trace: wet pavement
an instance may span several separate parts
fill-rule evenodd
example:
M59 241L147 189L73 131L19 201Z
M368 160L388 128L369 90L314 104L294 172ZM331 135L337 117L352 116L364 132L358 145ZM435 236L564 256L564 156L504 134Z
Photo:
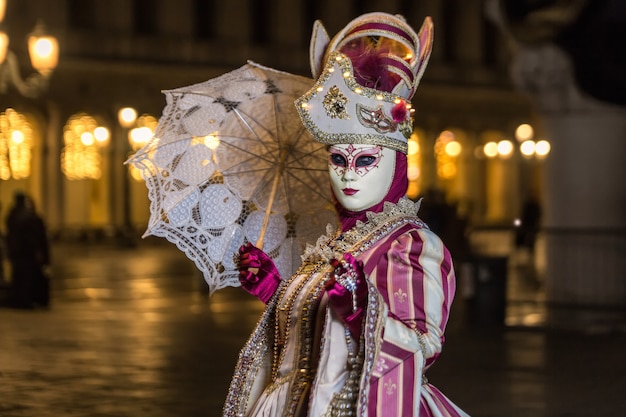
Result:
M147 240L134 247L124 247L110 244L54 245L52 306L48 309L18 310L0 307L0 417L208 417L220 415L237 355L261 311L261 304L237 288L225 288L208 298L205 285L188 259L171 244L159 240ZM467 303L460 292L451 317L444 352L428 373L429 380L474 417L533 416L541 417L626 416L626 332L623 327L573 322L569 328L554 329L544 326L548 313L539 291L529 291L522 280L509 283L508 327L469 324Z

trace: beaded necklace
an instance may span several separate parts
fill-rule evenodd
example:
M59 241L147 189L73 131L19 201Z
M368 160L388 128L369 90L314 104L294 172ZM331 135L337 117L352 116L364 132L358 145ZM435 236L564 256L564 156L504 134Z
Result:
M303 274L307 274L314 275L324 264L319 262L313 265L306 263L302 264L296 272L282 285L277 299L279 304L277 305L275 313L274 340L274 344L272 368L272 381L276 381L278 377L278 371L279 365L283 363L285 352L284 345L288 338L291 325L292 312L296 299L308 281L307 279L300 279L285 301L281 304L280 302L284 299L288 289L292 286L293 282ZM284 323L284 332L281 332L281 314L285 316Z

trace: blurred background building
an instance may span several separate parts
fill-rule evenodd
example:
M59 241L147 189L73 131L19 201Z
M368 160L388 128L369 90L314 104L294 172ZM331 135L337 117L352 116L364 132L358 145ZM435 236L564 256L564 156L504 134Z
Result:
M253 60L265 66L309 76L308 47L313 20L321 18L331 36L357 15L371 10L402 14L413 27L419 28L425 16L431 15L435 24L435 44L430 63L415 98L415 131L409 147L410 197L426 196L422 212L459 256L465 252L509 255L515 246L515 230L531 221L522 215L529 202L540 208L540 221L531 252L534 265L543 272L549 301L565 304L626 305L626 141L626 89L623 51L626 7L620 0L523 1L505 0L228 0L0 0L0 14L4 11L0 49L9 41L6 58L0 53L0 203L3 219L16 189L32 195L53 236L60 239L90 239L141 236L149 216L149 202L144 182L122 162L149 138L165 104L161 91L207 80ZM52 62L30 63L36 52L28 50L29 36L47 34L55 36L44 43L44 54L52 52Z

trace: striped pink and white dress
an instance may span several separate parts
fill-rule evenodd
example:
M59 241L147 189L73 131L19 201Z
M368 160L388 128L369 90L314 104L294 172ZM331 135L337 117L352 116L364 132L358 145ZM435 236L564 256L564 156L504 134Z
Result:
M455 291L455 278L450 254L438 237L426 228L409 223L397 229L361 256L367 273L382 300L378 310L370 310L369 315L380 329L379 339L370 341L365 347L375 353L375 357L367 402L367 416L462 416L466 415L438 390L423 378L424 372L437 358L441 352L444 340L444 332Z
M249 340L242 350L224 409L224 416L284 417L289 416L325 417L330 416L390 417L412 416L427 417L468 416L435 387L426 382L425 372L441 353L446 325L455 290L455 278L450 254L438 237L426 227L416 215L417 207L404 198L398 205L386 205L385 210L370 217L370 222L359 225L352 231L320 241L319 254L350 252L363 262L369 293L361 340L354 340L346 331L345 325L329 306L323 288L333 269L323 260L310 258L296 274L281 284ZM360 365L354 368L350 364L356 353L355 346L359 346ZM354 396L348 409L341 403L347 391ZM353 377L352 369L358 370L358 377Z

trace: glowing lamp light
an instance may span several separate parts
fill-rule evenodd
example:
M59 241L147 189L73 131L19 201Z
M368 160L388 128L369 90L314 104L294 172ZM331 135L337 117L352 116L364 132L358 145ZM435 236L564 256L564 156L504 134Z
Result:
M531 125L527 124L521 124L516 128L515 135L516 139L521 142L523 142L532 139L534 135L534 131Z
M28 44L29 54L32 66L40 73L43 75L48 75L58 66L59 46L57 39L50 35L45 34L45 29L43 23L39 22L28 39Z
M462 148L461 144L457 141L450 141L452 142L448 142L445 146L445 153L452 157L456 157L460 155Z
M22 144L24 141L24 136L23 132L19 131L20 130L16 130L11 133L11 139L13 143L18 144Z
M513 151L513 145L511 141L507 140L502 140L497 143L497 152L501 157L506 158L510 157L512 155Z
M520 151L524 156L529 157L533 156L535 152L536 145L534 141L530 140L525 140L520 146Z
M546 140L539 140L535 145L535 154L539 157L544 157L548 155L551 149L550 143Z
M408 155L414 155L418 153L419 153L419 143L414 140L410 140L408 143L408 147L407 152Z
M90 132L83 132L80 136L81 143L86 146L90 146L94 144L95 140L94 135Z
M121 126L125 128L132 127L135 122L137 118L137 112L134 108L130 107L123 107L118 112L118 121Z
M100 126L94 129L94 133L93 134L95 139L98 144L102 146L108 143L108 141L110 137L110 133L108 129L104 127Z
M498 146L496 142L492 141L490 141L484 145L483 150L484 154L489 158L497 157L498 153Z
M140 127L132 129L129 133L129 140L133 149L138 149L150 140L153 134L151 129L145 126L144 127Z

